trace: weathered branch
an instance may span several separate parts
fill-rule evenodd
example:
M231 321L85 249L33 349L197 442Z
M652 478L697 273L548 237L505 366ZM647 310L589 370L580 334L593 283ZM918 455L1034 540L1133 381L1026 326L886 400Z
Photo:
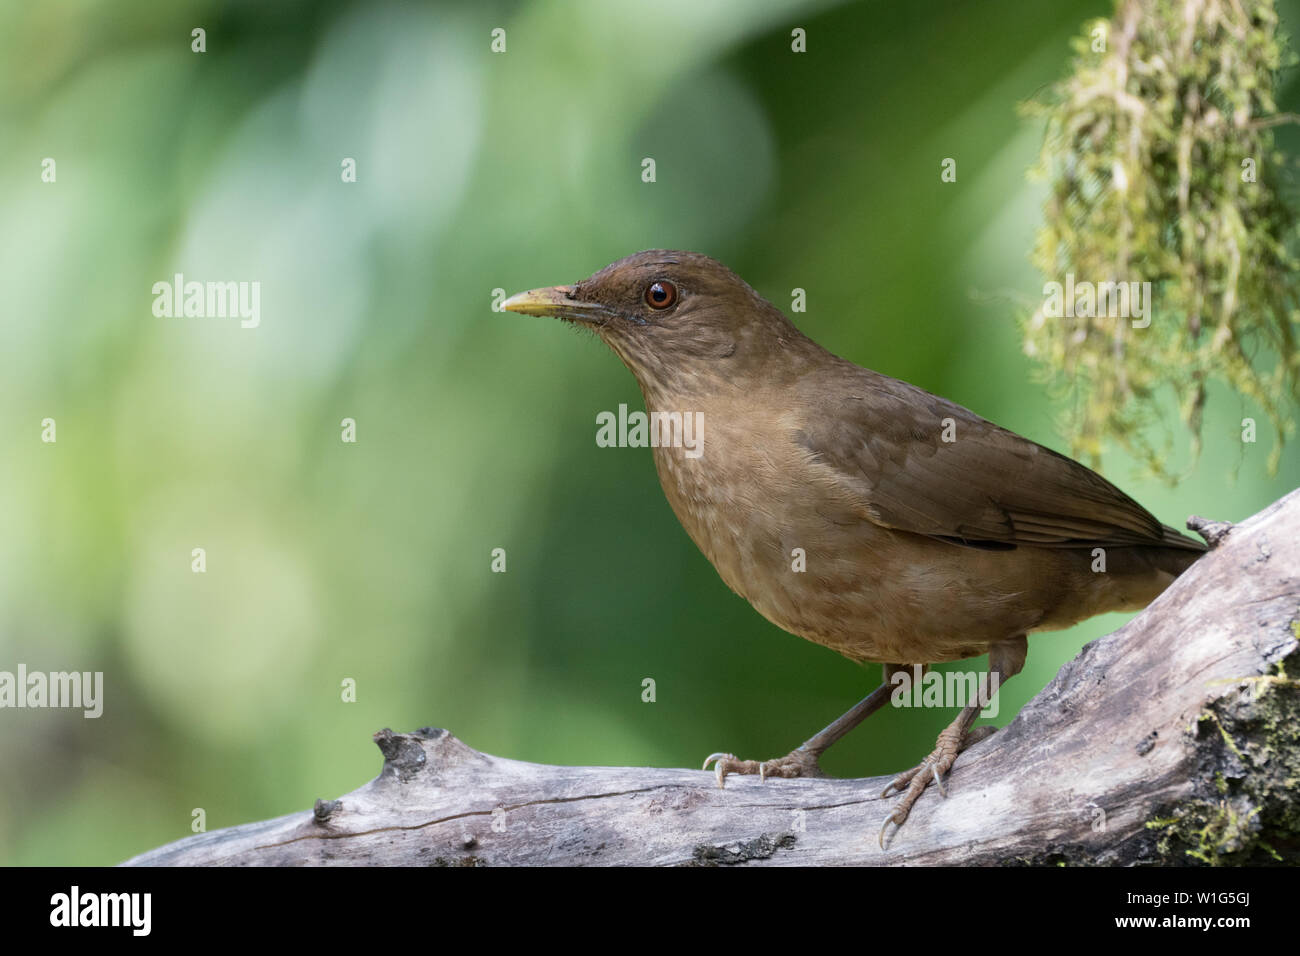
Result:
M1233 529L1146 611L1121 629L1086 646L1008 726L961 755L951 775L948 799L928 793L883 853L875 835L894 802L879 796L888 779L768 779L732 776L720 791L710 773L686 770L535 765L479 753L442 729L375 735L386 761L377 779L312 811L189 837L128 860L129 865L356 864L902 864L1263 862L1300 859L1300 654L1300 496L1298 490Z

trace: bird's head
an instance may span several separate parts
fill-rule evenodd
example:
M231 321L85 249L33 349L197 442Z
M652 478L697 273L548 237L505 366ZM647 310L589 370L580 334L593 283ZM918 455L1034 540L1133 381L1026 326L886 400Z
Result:
M722 264L698 253L654 250L631 254L573 285L542 288L512 296L503 303L504 310L525 314L557 317L591 329L616 352L646 390L683 390L710 385L720 378L740 381L740 372L761 368L793 346L802 347L807 341L782 313Z

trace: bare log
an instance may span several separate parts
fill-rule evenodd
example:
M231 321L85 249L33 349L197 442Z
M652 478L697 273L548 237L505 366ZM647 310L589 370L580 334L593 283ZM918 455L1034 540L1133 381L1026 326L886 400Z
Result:
M879 796L889 779L772 779L731 776L720 791L712 774L696 770L548 766L481 754L444 730L375 734L385 762L376 780L310 811L192 836L132 858L126 865L582 865L1034 864L1255 863L1300 861L1300 654L1300 490L1232 529L1212 528L1218 545L1129 625L1086 646L1010 724L957 759L947 797L928 793L884 852L875 834L894 803Z

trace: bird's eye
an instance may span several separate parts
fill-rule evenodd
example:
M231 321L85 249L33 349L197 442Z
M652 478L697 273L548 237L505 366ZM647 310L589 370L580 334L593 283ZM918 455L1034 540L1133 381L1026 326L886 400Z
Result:
M647 304L652 308L658 310L667 309L677 301L678 295L676 286L671 282L660 280L652 283L647 287L644 298Z

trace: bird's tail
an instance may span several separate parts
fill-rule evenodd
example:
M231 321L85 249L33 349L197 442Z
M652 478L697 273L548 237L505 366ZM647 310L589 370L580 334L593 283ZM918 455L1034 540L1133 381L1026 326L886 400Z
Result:
M1192 552L1203 553L1208 550L1207 545L1187 535L1168 525L1163 525L1163 544L1172 548L1182 549Z
M1164 526L1163 544L1140 549L1142 558L1154 569L1177 578L1209 550L1206 545L1181 533L1172 527Z

